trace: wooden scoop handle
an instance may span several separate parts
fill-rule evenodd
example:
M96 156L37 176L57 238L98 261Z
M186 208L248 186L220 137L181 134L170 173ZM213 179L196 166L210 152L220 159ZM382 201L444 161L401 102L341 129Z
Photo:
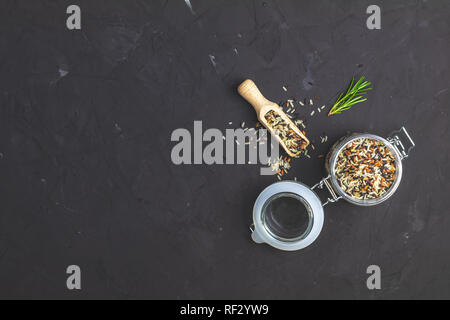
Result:
M247 79L239 85L238 90L239 94L245 99L252 105L259 116L263 107L272 104L272 103L264 97L256 85L252 80Z

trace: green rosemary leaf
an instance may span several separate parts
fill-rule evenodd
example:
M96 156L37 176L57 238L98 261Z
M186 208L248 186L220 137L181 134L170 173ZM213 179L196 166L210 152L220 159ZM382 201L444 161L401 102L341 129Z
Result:
M372 89L370 86L372 82L364 81L364 75L355 84L354 81L355 79L353 77L348 88L345 93L341 93L333 106L330 110L328 115L339 114L343 111L350 109L350 107L356 104L367 100L367 98L363 98L363 95L367 93L368 91Z

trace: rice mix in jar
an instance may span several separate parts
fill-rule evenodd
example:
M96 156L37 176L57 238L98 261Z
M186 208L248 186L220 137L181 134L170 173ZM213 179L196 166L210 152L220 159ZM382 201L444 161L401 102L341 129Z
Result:
M335 174L340 187L344 192L355 199L364 200L376 199L384 195L390 189L394 182L396 177L396 164L395 157L389 148L381 141L371 138L363 137L351 141L342 149L337 158L335 166Z

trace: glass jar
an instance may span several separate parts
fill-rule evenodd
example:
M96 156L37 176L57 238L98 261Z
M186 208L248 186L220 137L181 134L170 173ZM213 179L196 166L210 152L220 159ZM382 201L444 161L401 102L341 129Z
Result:
M328 175L311 188L300 182L288 181L277 182L269 186L261 192L256 201L253 210L252 239L257 243L266 243L281 250L292 251L301 249L313 243L319 235L323 225L324 217L323 207L328 204L343 199L350 203L361 206L369 206L376 205L385 201L393 195L399 186L403 172L402 161L408 157L409 153L416 145L404 127L394 132L386 138L367 133L353 133L338 140L331 148L325 160L325 165ZM346 193L341 187L336 176L335 167L339 155L346 146L353 141L362 138L367 138L377 140L386 146L393 155L396 169L394 181L387 191L382 196L372 199L358 199ZM307 227L303 230L294 224L295 219L273 216L273 211L268 213L267 209L276 198L278 202L283 197L296 199L304 206L305 210L301 210L301 205L297 206L300 215L305 215L303 211L307 212ZM322 202L314 190L325 188L330 193L326 201ZM283 226L283 220L292 222L290 226ZM406 148L404 141L409 144Z

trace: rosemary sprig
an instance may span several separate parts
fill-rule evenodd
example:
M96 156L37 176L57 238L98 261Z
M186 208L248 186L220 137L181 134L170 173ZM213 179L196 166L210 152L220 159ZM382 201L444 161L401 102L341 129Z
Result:
M340 94L337 100L333 106L328 114L328 116L335 114L339 114L343 111L350 109L353 105L367 100L367 98L361 97L368 92L367 91L373 89L370 87L371 83L367 81L364 81L364 75L354 85L354 77L352 80L346 92Z

